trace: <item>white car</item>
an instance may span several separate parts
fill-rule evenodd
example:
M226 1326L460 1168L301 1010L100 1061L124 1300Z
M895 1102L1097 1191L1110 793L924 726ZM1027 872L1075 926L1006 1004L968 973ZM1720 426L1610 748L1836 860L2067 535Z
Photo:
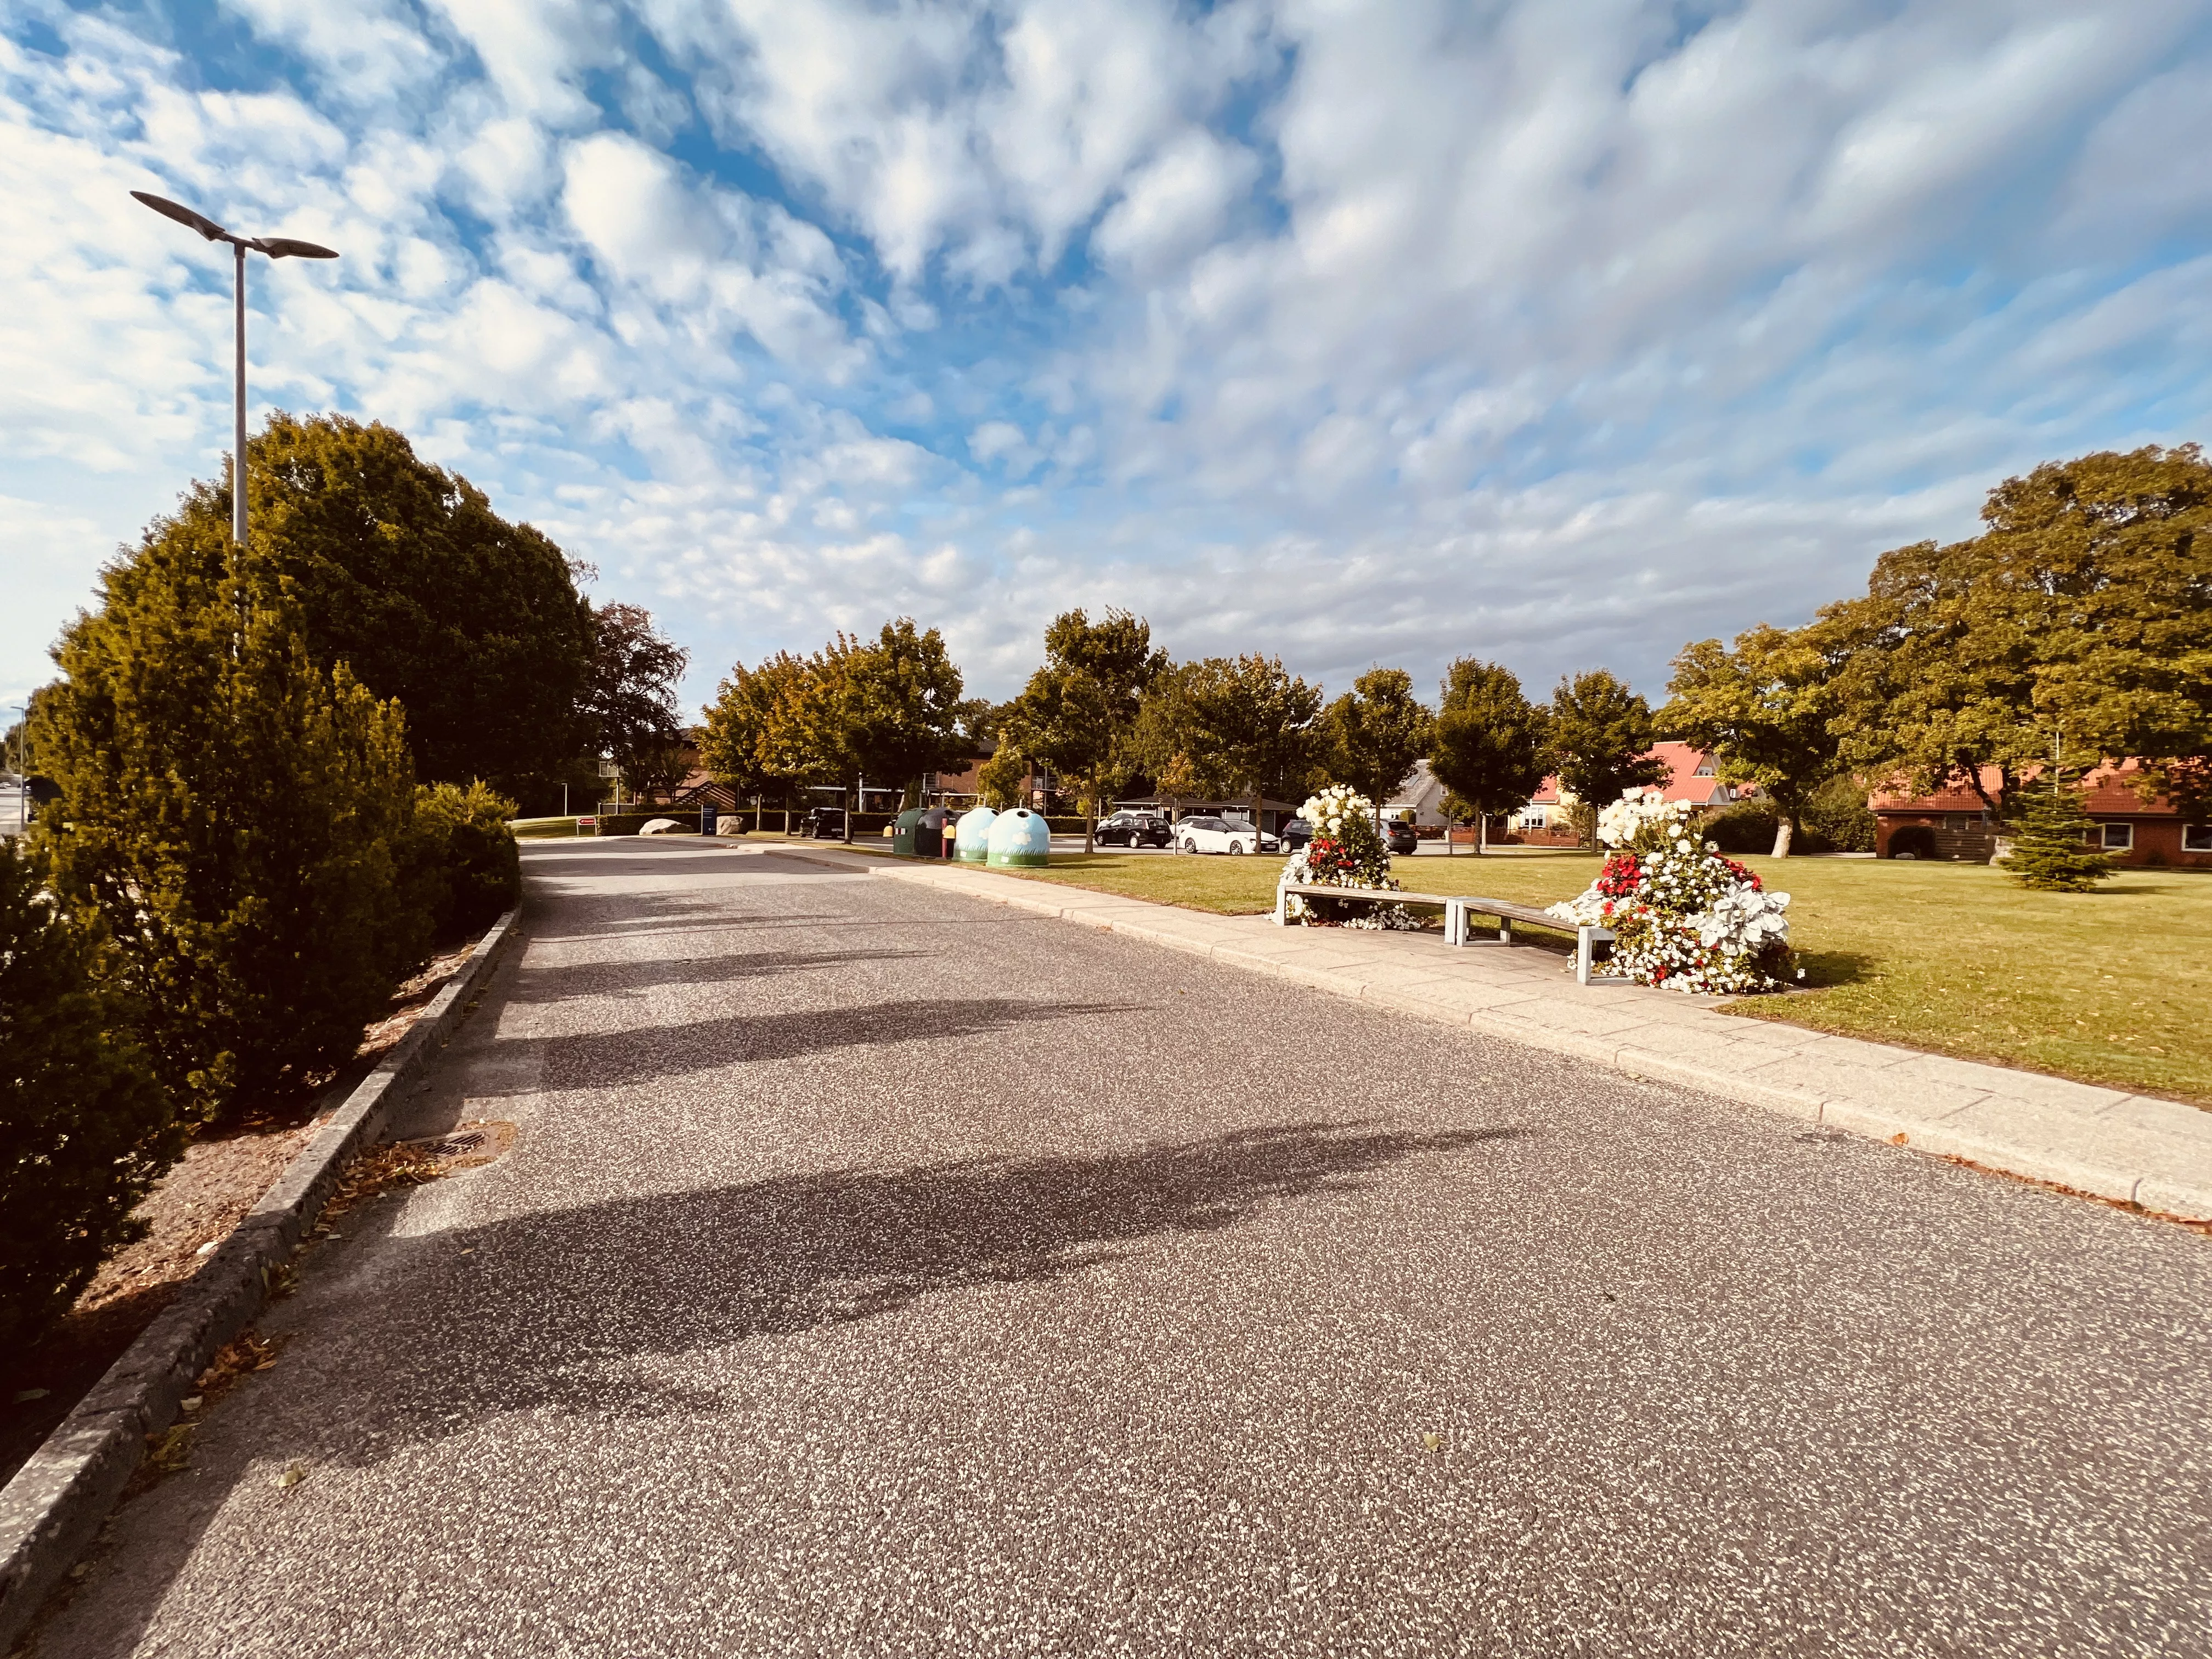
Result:
M1251 824L1213 817L1183 817L1174 828L1174 844L1180 852L1243 854L1278 849L1275 836L1255 830Z

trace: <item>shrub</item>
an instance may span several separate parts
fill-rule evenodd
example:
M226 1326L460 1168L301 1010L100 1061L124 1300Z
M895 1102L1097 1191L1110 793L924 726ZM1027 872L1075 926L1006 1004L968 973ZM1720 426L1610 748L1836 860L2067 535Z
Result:
M1936 842L1934 830L1928 825L1909 824L1895 829L1889 837L1887 855L1893 859L1903 856L1922 860L1936 857Z
M416 792L409 853L416 905L434 939L445 940L483 929L517 902L520 890L519 852L514 834L507 821L514 812L514 803L478 781L464 788L449 783L420 787Z
M68 915L41 886L33 860L17 845L0 839L0 1353L19 1353L73 1300L109 1253L145 1231L132 1208L181 1149L181 1132L144 1052L124 1034L123 1012L97 981L102 943L96 921Z
M1771 853L1777 832L1778 813L1771 800L1760 797L1736 802L1712 815L1703 826L1703 838L1714 842L1722 852L1731 854L1761 854Z
M63 793L34 830L64 901L96 906L113 938L112 965L159 1079L185 1116L209 1120L324 1075L349 1056L398 978L420 957L424 926L399 878L414 788L401 712L355 682L346 666L319 671L285 596L256 592L218 524L202 535L151 536L137 554L106 568L102 607L70 624L56 654L65 677L39 698L34 741Z
M1814 793L1800 816L1800 827L1809 837L1817 836L1827 850L1841 852L1869 852L1875 848L1876 821L1867 804L1867 788L1857 780L1845 774L1830 780Z

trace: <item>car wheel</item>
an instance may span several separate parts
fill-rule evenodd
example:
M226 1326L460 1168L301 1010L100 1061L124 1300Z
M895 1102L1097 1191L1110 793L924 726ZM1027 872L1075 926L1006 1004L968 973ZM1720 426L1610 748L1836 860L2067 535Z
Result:
M1228 851L1231 855L1242 855L1249 850L1243 842L1233 840L1229 843Z
M1195 854L1197 850L1194 842L1186 839L1182 844L1182 851L1187 854Z

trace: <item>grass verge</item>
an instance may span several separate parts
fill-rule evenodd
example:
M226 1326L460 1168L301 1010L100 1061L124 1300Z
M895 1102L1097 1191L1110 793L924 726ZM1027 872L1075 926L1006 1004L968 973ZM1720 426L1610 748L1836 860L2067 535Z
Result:
M2169 870L2129 870L2091 895L2031 893L1988 866L1846 860L1747 858L1768 884L1792 893L1792 939L1808 973L1805 994L1739 1001L1729 1012L2212 1105L2212 875ZM1223 914L1249 914L1271 908L1277 859L1055 854L1050 869L1011 873ZM1547 904L1581 890L1598 867L1595 854L1401 859L1395 872L1407 889Z

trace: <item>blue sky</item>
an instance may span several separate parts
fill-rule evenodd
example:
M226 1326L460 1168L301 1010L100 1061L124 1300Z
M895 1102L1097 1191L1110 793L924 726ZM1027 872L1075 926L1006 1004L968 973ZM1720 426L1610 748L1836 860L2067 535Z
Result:
M1969 532L1988 486L2045 458L2212 435L2212 3L1821 3L1156 4L710 0L278 0L94 8L15 0L0 33L0 703L48 676L45 650L112 551L220 460L228 425L228 260L128 199L134 187L180 198L238 229L328 242L337 264L256 264L251 320L253 404L385 419L599 569L599 595L649 605L693 654L696 701L730 665L905 613L944 629L978 691L1016 690L1050 615L1073 605L1136 609L1178 656L1259 648L1334 688L1376 661L1434 680L1455 654L1500 659L1540 690L1565 671L1607 665L1656 695L1684 641L1804 617L1856 587L1882 548Z

